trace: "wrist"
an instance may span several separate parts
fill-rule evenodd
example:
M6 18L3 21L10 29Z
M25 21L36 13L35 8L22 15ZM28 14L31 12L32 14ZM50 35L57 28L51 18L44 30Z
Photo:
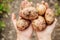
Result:
M19 40L30 40L30 38L25 36L21 36L20 35Z
M17 35L17 40L30 40L32 38L22 35Z
M46 35L48 36L43 35L45 36L38 36L38 40L51 40L51 35Z

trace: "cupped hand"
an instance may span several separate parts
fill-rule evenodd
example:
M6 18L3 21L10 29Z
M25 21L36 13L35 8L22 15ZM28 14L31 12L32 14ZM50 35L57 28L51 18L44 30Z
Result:
M36 32L38 39L39 40L51 40L51 35L55 27L57 20L55 17L55 22L54 20L53 24L46 26L48 27L44 30L39 32L37 30ZM47 9L48 7L49 9L49 6L47 2L42 1L41 3L45 5ZM38 3L38 5L39 5L39 4Z
M46 29L40 32L36 31L37 36L39 40L51 40L51 35L55 27L57 20L56 18L54 22L54 23L48 26L47 27Z
M51 35L55 27L57 21L56 17L55 20L53 24L49 25L48 25L46 29L40 32L36 31L37 35L41 35L39 36L43 35L41 36L47 35Z
M32 29L31 25L25 30L24 31L20 31L17 29L16 22L16 20L17 22L16 17L14 13L12 13L12 21L16 30L17 34L17 40L31 40L28 38L30 38L32 33ZM32 2L27 2L29 1L25 0L23 1L22 1L20 5L22 7L19 9L24 8L30 6L31 6Z
M17 34L17 40L26 40L24 39L28 40L27 39L29 40L30 36L31 38L32 33L32 29L31 25L25 30L24 31L20 31L17 29L16 22L16 17L14 13L12 13L12 21L16 30Z

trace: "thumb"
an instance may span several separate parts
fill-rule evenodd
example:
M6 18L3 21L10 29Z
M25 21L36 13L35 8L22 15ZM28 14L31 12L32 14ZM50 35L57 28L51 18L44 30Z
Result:
M41 1L42 4L45 4L45 1Z
M11 19L14 20L16 19L16 17L14 13L12 13Z
M47 8L49 8L49 6L47 2L45 2L46 9Z
M55 20L53 24L48 26L47 27L45 31L47 33L52 33L55 27L57 21L56 17Z
M16 30L16 17L14 13L12 13L11 19Z

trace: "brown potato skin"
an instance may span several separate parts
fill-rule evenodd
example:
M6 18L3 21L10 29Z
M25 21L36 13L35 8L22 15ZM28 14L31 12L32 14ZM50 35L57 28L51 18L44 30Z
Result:
M41 4L36 7L36 8L38 12L39 15L44 15L44 14L46 10L46 6L42 4Z
M16 22L17 28L18 30L22 31L28 28L29 26L29 21L22 19L18 19L17 24Z
M25 19L29 20L33 20L37 18L38 17L38 13L37 13L35 8L33 7L26 7L28 8L24 8L20 13L20 16Z
M55 19L55 16L52 9L48 8L46 11L45 15L45 19L48 25L49 23L49 25L52 24Z
M27 0L25 2L25 0L21 2L20 7L21 9L25 9L24 8L32 6L32 2L30 2Z
M46 23L43 17L41 16L38 17L38 18L32 21L32 25L33 29L37 31L41 31L45 29L46 27Z

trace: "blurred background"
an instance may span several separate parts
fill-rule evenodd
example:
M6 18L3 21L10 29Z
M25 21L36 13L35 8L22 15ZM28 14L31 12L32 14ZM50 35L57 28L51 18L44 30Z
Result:
M0 40L16 40L16 32L12 23L11 18L11 14L14 13L17 15L19 12L19 10L20 4L22 0L0 0ZM54 11L56 17L58 21L56 24L56 26L52 34L52 40L60 40L60 0L44 0L44 1L49 3L50 9L51 7ZM33 2L35 3L43 1L41 0L28 0ZM35 34L33 34L32 39L35 40L36 39Z

